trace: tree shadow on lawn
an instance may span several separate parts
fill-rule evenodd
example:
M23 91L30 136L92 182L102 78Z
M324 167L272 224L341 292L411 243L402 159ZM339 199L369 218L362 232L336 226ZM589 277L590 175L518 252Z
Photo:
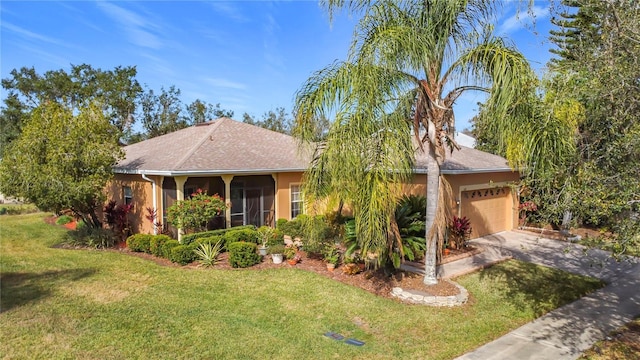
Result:
M38 273L20 272L0 273L0 313L5 312L13 308L25 305L45 298L51 295L53 289L57 282L62 282L75 281L90 276L97 271L91 268L75 269L42 272Z
M480 278L503 281L506 285L504 292L504 298L520 311L531 311L536 318L541 316L548 312L573 301L604 286L599 280L595 279L582 277L557 270L519 261L509 261L488 268L481 272Z

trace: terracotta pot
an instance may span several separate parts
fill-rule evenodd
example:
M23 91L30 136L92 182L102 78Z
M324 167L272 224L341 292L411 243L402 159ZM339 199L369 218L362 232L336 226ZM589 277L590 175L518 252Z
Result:
M291 265L296 265L298 261L299 260L293 259L288 259L287 262Z
M443 254L446 256L450 254L450 249L446 248L443 250Z
M335 269L335 264L328 263L326 264L327 268L328 271L333 272Z

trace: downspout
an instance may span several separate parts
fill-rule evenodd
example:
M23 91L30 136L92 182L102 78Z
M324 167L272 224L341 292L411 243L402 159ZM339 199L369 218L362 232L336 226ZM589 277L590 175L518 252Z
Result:
M146 176L147 175L143 173L141 174L143 179L152 183L152 200L154 213L157 217L157 208L156 187L156 181ZM153 224L153 231L154 235L157 235L157 223L156 219L154 219Z

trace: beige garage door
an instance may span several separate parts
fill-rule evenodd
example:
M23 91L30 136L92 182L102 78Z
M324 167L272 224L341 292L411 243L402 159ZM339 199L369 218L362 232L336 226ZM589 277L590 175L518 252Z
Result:
M472 228L471 239L511 229L512 221L512 206L509 200L510 187L500 188L484 189L465 191L461 193L461 216L466 216L470 221Z

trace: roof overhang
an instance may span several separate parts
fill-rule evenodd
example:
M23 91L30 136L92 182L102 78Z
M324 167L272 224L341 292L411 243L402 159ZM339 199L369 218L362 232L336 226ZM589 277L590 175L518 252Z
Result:
M261 174L283 173L292 172L303 172L307 169L294 168L286 169L252 169L230 170L180 170L176 171L164 170L151 170L129 169L115 168L114 172L118 174L137 174L165 176L173 177L178 176L216 176L232 174L252 175Z

